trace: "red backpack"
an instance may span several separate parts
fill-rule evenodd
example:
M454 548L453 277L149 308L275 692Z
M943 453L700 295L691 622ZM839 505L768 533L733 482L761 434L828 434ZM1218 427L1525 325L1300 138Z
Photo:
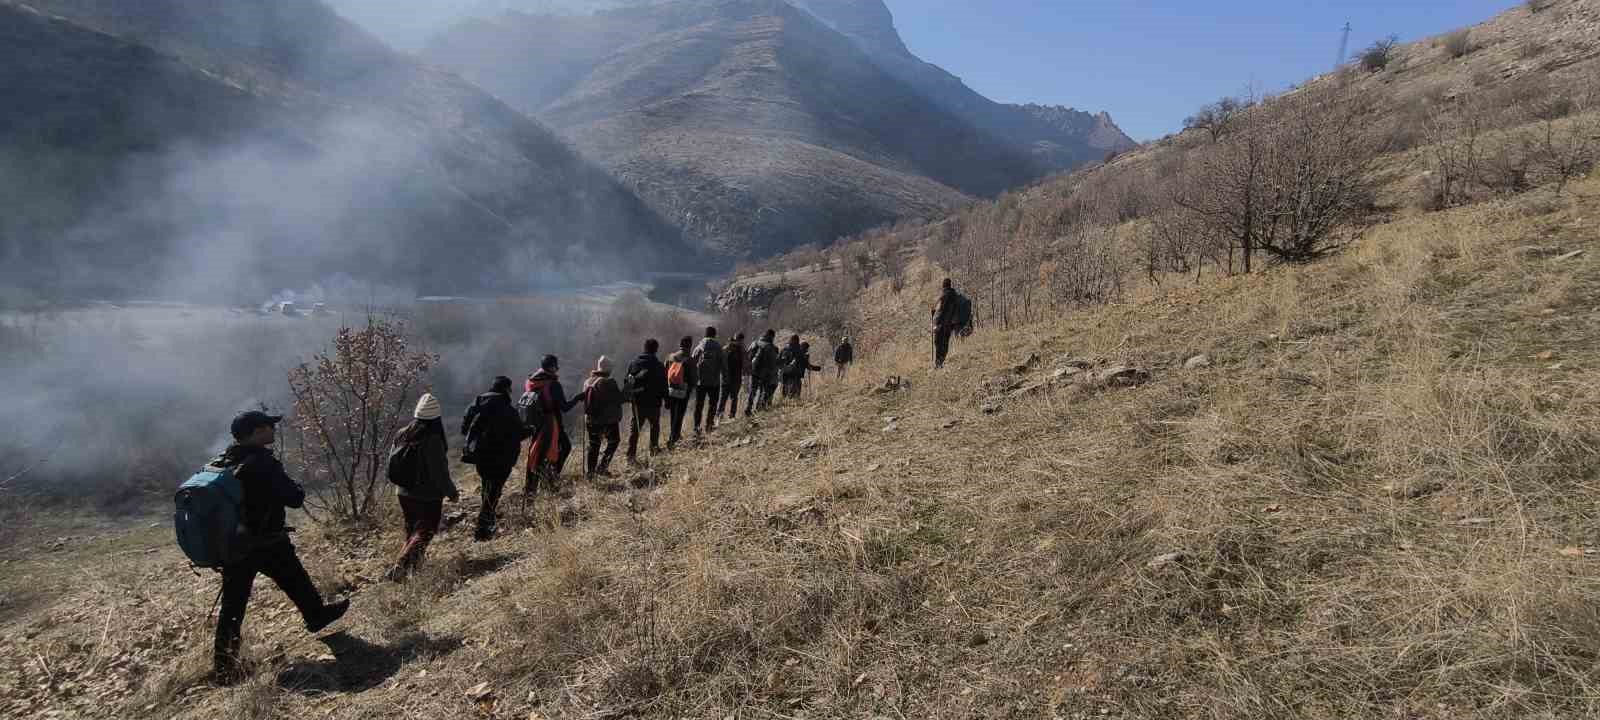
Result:
M687 367L685 361L674 361L668 367L667 373L668 391L669 396L675 399L686 399L689 395L689 390L687 382Z

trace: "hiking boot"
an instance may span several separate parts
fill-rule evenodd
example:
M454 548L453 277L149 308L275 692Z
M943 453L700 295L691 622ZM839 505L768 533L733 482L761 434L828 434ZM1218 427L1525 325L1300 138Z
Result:
M474 532L473 539L474 542L479 543L489 542L494 538L495 530L491 528L479 528Z
M306 627L307 631L314 634L320 632L340 619L346 614L350 606L350 600L346 598L324 605L320 614L314 621L308 621Z

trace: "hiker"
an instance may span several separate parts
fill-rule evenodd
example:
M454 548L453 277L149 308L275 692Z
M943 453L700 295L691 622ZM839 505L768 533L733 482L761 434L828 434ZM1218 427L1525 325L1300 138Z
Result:
M756 343L752 344L747 354L751 378L751 390L746 411L747 418L751 413L753 408L765 409L770 408L773 396L777 389L780 377L779 358L780 354L775 344L775 331L769 328Z
M845 379L849 369L854 359L854 352L850 337L846 336L841 343L836 349L834 356L836 367L836 379L841 381Z
M811 365L811 346L810 342L800 342L800 387L800 392L805 392L805 379L806 373L821 373L822 369L822 365Z
M724 354L724 370L722 388L722 395L719 401L716 414L721 416L724 405L727 409L727 416L730 420L736 418L739 410L739 397L747 365L745 349L745 336L742 332L735 335Z
M394 442L397 449L409 446L415 447L415 478L410 484L399 487L397 497L403 514L407 541L396 564L387 575L390 581L401 582L421 565L428 547L441 525L444 499L459 503L459 491L450 474L447 459L447 444L440 402L429 392L421 397L413 413L413 421L398 433ZM395 456L391 453L391 463L395 462Z
M670 413L670 429L667 447L669 451L675 448L682 435L682 424L687 411L691 389L696 386L695 369L692 354L693 338L686 336L680 339L679 350L668 357L667 365L667 401Z
M707 326L704 337L691 353L695 368L696 388L694 408L694 432L698 435L703 431L708 434L714 432L717 412L725 368L724 348L717 338L717 328Z
M512 379L499 375L493 381L489 392L479 395L465 413L460 427L467 443L462 456L463 463L474 465L480 480L481 502L474 535L474 541L483 542L492 538L497 526L497 510L507 479L517 463L522 441L527 435L524 425L510 398Z
M243 490L240 506L241 541L246 545L240 558L222 568L222 588L214 644L214 672L218 684L236 684L246 677L240 653L242 625L256 576L261 573L273 580L298 609L308 632L318 633L342 617L350 607L348 598L326 604L298 556L288 534L294 530L286 525L286 508L303 508L305 490L288 476L281 462L274 455L271 447L275 442L275 426L283 418L260 411L250 411L233 418L230 429L234 441L210 466L231 469Z
M620 424L622 419L624 399L621 387L612 376L613 366L609 357L602 356L598 359L596 368L586 382L580 400L585 404L585 417L587 436L587 450L585 460L585 476L589 479L596 477L611 477L609 467L620 444ZM601 444L603 439L606 443L602 457Z
M797 334L791 336L779 357L782 385L782 394L785 399L798 399L800 391L800 384L803 378L804 368L802 356L801 340Z
M934 363L935 369L943 368L948 355L951 336L970 324L970 315L964 320L962 315L969 312L964 298L954 290L951 279L947 278L943 280L941 294L932 311L932 330L934 337Z
M572 447L570 438L564 427L564 415L582 401L581 397L568 401L559 378L559 359L554 355L546 355L541 362L540 368L528 377L523 398L519 402L525 422L532 420L529 426L536 429L527 453L525 494L531 497L538 494L542 483L549 483L554 491L560 492L560 477L571 452Z
M633 405L633 423L628 446L628 463L637 464L638 445L643 426L648 425L650 436L649 450L652 457L660 453L660 411L668 390L666 368L658 358L659 342L652 338L645 341L644 350L628 367L626 383Z

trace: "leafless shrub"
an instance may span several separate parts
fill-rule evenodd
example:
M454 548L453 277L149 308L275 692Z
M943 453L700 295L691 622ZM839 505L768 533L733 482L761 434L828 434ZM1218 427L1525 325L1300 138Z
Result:
M1233 129L1242 114L1255 105L1255 101L1247 97L1225 97L1202 107L1193 115L1184 120L1184 128L1202 130L1208 133L1213 142L1221 139Z
M1547 9L1553 5L1556 0L1526 0L1525 5L1531 13L1539 13Z
M1536 38L1530 38L1521 45L1518 51L1519 58L1523 60L1530 60L1535 59L1543 55L1548 51L1549 47L1546 43Z
M1400 40L1395 34L1377 41L1361 52L1358 60L1360 67L1370 73L1380 72L1386 69L1393 59Z
M404 422L414 392L439 357L410 350L403 324L370 316L364 329L342 328L330 347L289 372L289 385L295 401L291 425L299 437L303 471L315 493L315 508L343 521L369 519L379 488L389 441Z
M1451 59L1458 59L1464 57L1477 49L1474 43L1469 29L1461 29L1446 35L1443 40L1443 46L1446 53Z

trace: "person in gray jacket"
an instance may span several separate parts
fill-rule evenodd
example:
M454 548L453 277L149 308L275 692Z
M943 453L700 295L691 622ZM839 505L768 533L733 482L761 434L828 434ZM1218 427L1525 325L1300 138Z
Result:
M449 472L446 435L442 422L440 402L431 394L424 394L415 408L413 421L398 433L395 440L395 446L415 444L419 452L417 481L398 490L398 499L404 518L407 541L395 566L388 574L389 580L400 582L420 566L429 545L440 527L444 500L459 501L459 491Z

